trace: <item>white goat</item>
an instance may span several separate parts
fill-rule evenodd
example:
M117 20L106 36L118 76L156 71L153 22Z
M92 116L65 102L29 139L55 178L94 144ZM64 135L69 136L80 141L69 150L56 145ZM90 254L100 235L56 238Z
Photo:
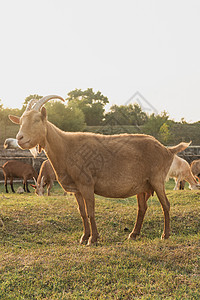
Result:
M21 149L18 144L17 139L11 138L7 138L4 143L4 148L7 149ZM30 150L31 154L35 157L37 157L38 154L37 147L32 148Z
M172 163L166 178L166 182L167 180L168 182L169 178L174 178L176 184L175 185L174 190L179 190L180 184L180 182L184 180L188 182L190 184L190 188L194 190L196 190L200 188L200 186L197 182L191 171L191 169L189 163L185 160L175 155Z
M105 197L116 198L125 198L138 194L138 213L135 227L129 236L129 238L135 239L140 232L142 224L147 208L146 199L155 191L161 204L164 214L164 231L161 238L169 238L170 232L170 219L169 215L170 205L165 192L165 179L175 154L183 150L188 147L189 143L182 143L173 147L167 148L154 138L148 135L134 134L108 135L106 136L98 134L77 132L78 133L63 132L47 120L46 111L43 105L51 99L59 99L65 101L61 96L51 95L43 98L37 101L34 99L29 102L26 109L21 118L14 116L8 116L13 123L20 124L20 129L17 135L18 144L23 149L31 149L39 144L39 151L44 150L56 173L56 177L65 191L74 193L78 203L84 227L84 232L80 242L83 243L96 243L98 239L98 232L95 219L95 202L94 193Z

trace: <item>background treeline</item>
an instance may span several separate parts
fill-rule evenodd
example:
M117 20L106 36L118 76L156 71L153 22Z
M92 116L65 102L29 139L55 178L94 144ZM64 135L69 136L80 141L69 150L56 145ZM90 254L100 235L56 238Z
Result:
M112 105L107 113L105 110L105 106L109 103L108 98L103 95L99 90L96 94L91 88L84 91L77 89L69 92L66 98L66 103L59 101L54 101L48 102L45 106L48 112L48 119L62 130L67 131L88 131L106 134L129 133L143 133L153 135L165 145L172 145L182 141L188 141L192 140L193 145L200 145L200 122L189 124L184 121L184 119L180 122L176 122L170 119L169 115L165 112L158 115L145 113L138 104L120 105ZM30 95L25 100L22 109L12 109L4 108L0 102L0 144L3 144L4 140L9 137L15 137L18 130L18 126L14 125L9 121L8 116L9 114L20 115L22 114L29 100L33 98L40 98L43 96L35 95Z

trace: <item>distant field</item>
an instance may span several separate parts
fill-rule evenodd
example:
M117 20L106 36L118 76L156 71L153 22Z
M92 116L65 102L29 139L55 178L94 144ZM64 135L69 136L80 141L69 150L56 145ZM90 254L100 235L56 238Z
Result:
M200 191L172 191L173 183L171 180L167 185L167 194L171 204L171 236L169 240L161 241L160 237L163 229L163 216L160 204L156 196L148 200L148 209L143 226L141 236L135 241L127 240L128 234L132 229L136 219L137 206L136 197L125 199L110 199L96 196L96 220L100 235L99 245L89 247L78 244L82 231L82 223L74 196L63 196L63 192L56 183L51 197L37 197L34 193L20 195L3 193L3 184L0 185L0 215L4 222L5 228L0 227L0 299L200 299Z

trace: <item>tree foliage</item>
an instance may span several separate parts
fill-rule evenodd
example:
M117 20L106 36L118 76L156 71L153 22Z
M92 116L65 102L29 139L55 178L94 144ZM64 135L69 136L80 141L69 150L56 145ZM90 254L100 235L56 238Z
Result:
M170 132L170 128L173 123L173 121L169 119L169 116L165 111L159 115L152 114L148 119L143 128L144 132L155 137L165 143L169 140L171 136Z
M142 111L141 107L137 104L132 105L132 104L128 105L123 105L119 106L115 105L111 106L110 111L105 116L105 123L109 123L113 125L133 125L138 126L142 125L147 121L148 117L146 113Z
M57 101L51 101L46 103L45 106L47 110L48 120L64 131L83 131L87 126L87 131L91 131L93 126L98 126L98 132L109 134L105 129L111 125L115 129L111 131L112 133L129 132L129 127L137 126L132 130L131 128L130 132L138 132L152 135L165 144L173 144L178 141L192 139L197 145L199 140L199 139L196 133L200 128L193 130L192 124L187 124L183 117L180 124L170 120L168 113L164 112L158 115L153 114L149 115L144 112L138 104L120 105L113 105L108 112L105 113L105 106L108 102L108 98L106 97L99 91L95 93L90 87L86 90L76 89L70 92L67 97L68 102L64 103ZM15 137L9 135L16 126L9 121L8 116L10 114L21 116L26 107L27 103L34 98L39 99L43 97L37 94L32 94L25 99L22 109L14 109L4 108L0 99L0 134L1 142L8 137ZM180 136L177 139L177 129ZM198 127L199 123L197 122L194 126Z
M49 121L56 125L59 128L65 131L82 131L85 127L85 121L83 112L78 108L75 106L69 106L57 101L55 102L48 102L46 105L48 116Z
M69 95L68 96L66 100L68 100L70 106L76 107L84 113L85 119L86 124L90 126L101 125L102 122L104 117L105 106L108 102L108 98L102 95L100 91L96 93L94 92L92 88L88 88L87 90L83 91L80 89L76 89L67 94Z

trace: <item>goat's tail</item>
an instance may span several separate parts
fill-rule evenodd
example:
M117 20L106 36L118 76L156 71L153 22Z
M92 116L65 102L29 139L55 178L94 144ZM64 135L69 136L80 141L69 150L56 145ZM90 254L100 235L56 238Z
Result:
M176 146L170 147L168 148L172 154L176 154L182 151L188 147L191 143L191 141L188 143L182 142Z

